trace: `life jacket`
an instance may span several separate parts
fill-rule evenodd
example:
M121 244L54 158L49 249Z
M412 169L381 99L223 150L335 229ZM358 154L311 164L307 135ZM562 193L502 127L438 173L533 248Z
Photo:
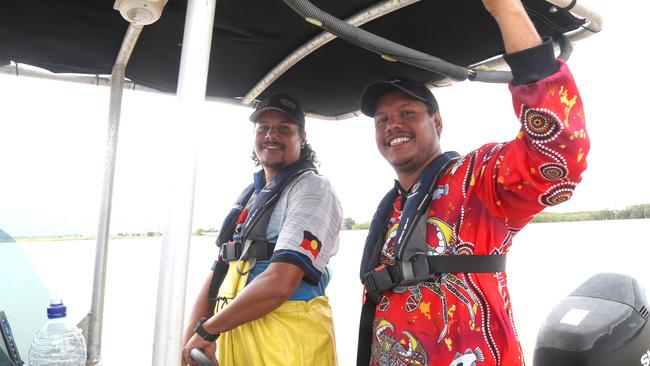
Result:
M208 294L211 301L215 301L217 297L219 288L228 271L229 266L228 262L235 260L262 260L271 258L276 243L266 243L266 232L274 208L284 189L295 179L308 171L317 172L314 162L303 160L298 161L278 171L270 181L253 197L255 193L255 186L253 182L243 190L223 222L217 238L216 243L220 250L219 258L212 265L213 275ZM233 236L237 227L237 219L248 204L248 213L242 227L240 240L233 241Z
M505 270L505 255L436 255L427 246L426 240L427 220L423 219L429 208L432 200L440 197L445 188L438 186L438 180L448 167L459 159L459 154L455 152L446 152L435 159L428 165L413 185L407 196L397 230L394 243L395 263L391 265L379 265L381 252L384 244L388 222L397 193L396 189L391 189L381 201L373 217L365 245L360 270L361 280L365 287L365 292L360 321L357 360L357 365L368 365L370 360L370 348L372 337L372 329L377 301L382 292L397 286L405 286L432 279L438 273L458 273L500 272Z

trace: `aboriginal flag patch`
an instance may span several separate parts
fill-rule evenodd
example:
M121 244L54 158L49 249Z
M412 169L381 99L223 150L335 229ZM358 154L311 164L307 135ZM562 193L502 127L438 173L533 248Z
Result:
M318 256L322 247L322 244L318 238L308 231L304 231L304 236L302 241L300 245L301 248L305 249L311 253L314 259Z

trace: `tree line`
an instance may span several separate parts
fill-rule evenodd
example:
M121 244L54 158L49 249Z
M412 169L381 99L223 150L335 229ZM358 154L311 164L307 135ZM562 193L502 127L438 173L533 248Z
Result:
M559 213L543 212L535 216L532 222L542 223L549 222L589 221L602 220L613 220L636 219L645 219L650 218L650 204L639 204L626 207L626 208L618 210L613 209L613 210L608 209L595 211L587 211L564 213Z
M533 218L532 222L537 223L562 222L581 221L612 220L637 219L645 219L650 218L650 204L639 204L626 207L620 210L612 209L607 209L595 211L586 211L563 213L542 212L538 214ZM370 222L358 223L353 219L348 217L343 220L342 230L369 230Z

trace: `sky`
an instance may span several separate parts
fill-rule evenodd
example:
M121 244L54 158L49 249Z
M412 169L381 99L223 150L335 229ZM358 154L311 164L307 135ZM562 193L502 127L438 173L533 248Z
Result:
M67 234L94 234L97 229L107 130L109 88L7 75L0 76L0 228L14 236ZM163 231L170 204L170 185L177 173L170 162L181 148L173 132L176 123L195 122L193 132L198 152L193 228L218 228L237 195L252 180L252 125L248 120L249 108L207 102L192 116L176 117L176 98L153 93L127 90L124 95L120 127L112 211L111 233ZM616 2L590 1L605 19L603 32L576 44L569 63L582 95L592 147L587 160L589 166L571 201L548 210L555 212L609 209L621 209L629 205L650 202L649 174L646 161L650 123L645 107L649 96L650 74L643 69L647 47L639 44L650 33L643 24L650 5L640 0L634 2L636 9L627 12ZM379 200L392 185L395 174L376 149L372 120L366 116L340 121L307 119L307 137L321 161L320 172L329 178L341 201L345 216L360 222L369 221ZM443 122L442 149L466 153L485 143L506 141L514 138L519 128L506 84L484 84L467 81L434 91L440 105Z

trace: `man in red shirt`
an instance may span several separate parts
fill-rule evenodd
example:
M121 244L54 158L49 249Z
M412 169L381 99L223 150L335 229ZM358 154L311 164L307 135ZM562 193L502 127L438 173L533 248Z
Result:
M511 142L486 144L462 157L442 152L439 141L443 126L436 100L428 89L420 83L405 79L374 82L365 89L361 99L361 111L375 120L377 146L381 154L395 170L398 178L394 188L385 198L373 220L362 263L362 276L375 321L360 329L359 364L452 366L467 365L523 365L524 360L515 329L507 285L504 259L515 235L541 210L570 198L585 169L589 144L580 97L566 64L554 58L552 42L540 38L519 0L483 0L484 5L498 23L506 50L505 59L514 74L510 86L515 114L522 126ZM364 335L369 343L361 342Z

